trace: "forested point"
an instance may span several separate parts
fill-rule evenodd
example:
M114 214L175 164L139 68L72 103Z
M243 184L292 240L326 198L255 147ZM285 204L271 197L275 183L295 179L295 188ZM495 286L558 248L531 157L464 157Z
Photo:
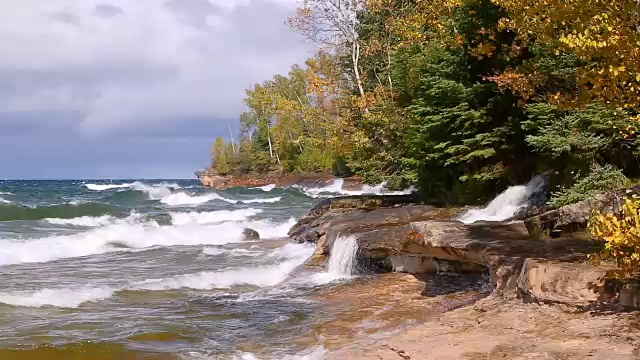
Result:
M299 3L296 13L287 21L292 29L317 45L318 51L303 64L294 64L288 74L278 75L245 91L248 111L240 115L241 136L230 144L218 137L212 150L212 171L221 175L259 174L271 171L294 172L331 172L337 175L357 174L369 183L386 182L391 188L417 187L424 197L471 203L486 200L510 185L524 183L536 174L550 170L554 192L549 204L557 206L575 202L638 177L640 172L638 130L640 102L640 22L638 0L464 0L306 0Z

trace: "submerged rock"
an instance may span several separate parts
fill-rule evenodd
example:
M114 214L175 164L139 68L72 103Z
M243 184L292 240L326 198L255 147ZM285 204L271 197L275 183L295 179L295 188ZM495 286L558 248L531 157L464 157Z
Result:
M244 228L242 234L243 240L256 240L260 239L260 237L259 233L255 230L248 228Z

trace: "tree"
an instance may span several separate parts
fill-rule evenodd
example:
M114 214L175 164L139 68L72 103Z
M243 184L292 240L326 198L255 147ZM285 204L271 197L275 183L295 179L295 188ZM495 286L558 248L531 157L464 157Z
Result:
M576 88L571 92L558 92L549 94L551 101L576 105L582 105L594 100L616 107L627 108L634 108L640 105L640 27L639 15L640 2L636 0L621 0L617 1L601 0L545 0L533 1L511 0L492 0L508 12L509 17L503 19L501 26L517 32L525 45L535 43L541 43L548 47L556 55L574 55L582 62L576 73ZM517 71L509 75L523 81L536 79L537 75L526 71ZM506 85L511 83L506 78Z
M362 101L366 98L360 66L361 52L361 44L358 29L358 16L365 6L365 0L301 0L298 5L296 15L290 18L288 22L290 26L311 41L318 43L337 53L342 53L347 47L350 53L351 67L353 77L357 86ZM366 112L366 102L364 106Z
M212 149L213 162L212 167L218 175L225 175L229 174L231 170L229 162L227 156L227 145L222 137L218 137Z

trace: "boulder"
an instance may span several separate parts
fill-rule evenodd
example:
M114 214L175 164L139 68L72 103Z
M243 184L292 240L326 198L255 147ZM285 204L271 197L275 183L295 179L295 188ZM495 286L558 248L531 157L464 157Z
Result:
M607 276L607 272L612 269L605 267L598 267L583 263L573 263L536 259L527 259L524 263L518 284L518 290L536 299L578 306L582 306L597 302L611 302L616 296L614 284Z
M545 238L558 235L586 231L587 224L594 211L614 213L620 212L621 207L628 191L638 193L640 189L638 186L627 189L621 189L598 195L574 204L567 205L538 215L530 217L524 221L531 237L538 238Z
M260 239L260 237L259 233L255 230L248 228L244 228L242 234L243 240L256 240Z

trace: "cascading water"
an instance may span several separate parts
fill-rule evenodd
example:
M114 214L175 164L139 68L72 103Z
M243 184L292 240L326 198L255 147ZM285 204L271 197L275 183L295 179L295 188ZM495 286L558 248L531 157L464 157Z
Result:
M521 210L530 205L532 199L546 188L547 184L547 177L540 175L535 177L525 185L512 186L496 197L484 208L470 210L461 216L458 220L467 224L482 220L487 221L501 221L506 220L514 216Z
M329 261L328 272L333 275L341 277L347 277L352 275L355 262L356 255L358 248L356 238L352 236L344 237L338 236L333 245Z

